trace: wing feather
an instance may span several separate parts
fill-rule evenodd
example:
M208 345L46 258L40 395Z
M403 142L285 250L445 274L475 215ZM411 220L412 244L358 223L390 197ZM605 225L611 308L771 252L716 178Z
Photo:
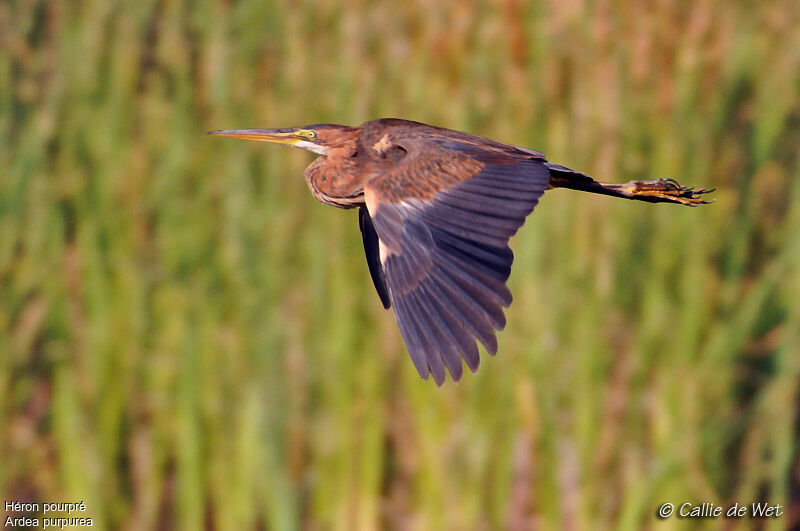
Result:
M425 355L430 372L433 376L435 382L440 385L444 382L445 376L445 370L443 361L441 355L441 351L449 347L448 343L435 336L438 329L427 314L426 306L418 296L416 292L412 292L407 296L409 307L409 313L424 337L426 346Z
M368 267L374 286L385 309L389 309L391 305L388 288L384 272L380 262L379 249L379 240L378 236L365 205L359 206L359 224L362 235L362 242L364 246Z
M409 308L410 301L405 298L399 298L394 303L394 310L400 331L412 361L421 376L427 379L430 371L426 353L433 347L428 343L412 312Z
M423 285L424 290L429 298L437 302L452 334L455 338L466 362L471 371L476 371L479 365L479 354L475 338L482 335L481 331L473 330L474 327L467 316L459 310L458 301L454 300L435 283L428 278ZM491 335L493 331L487 324L485 331L486 335Z
M494 335L494 329L488 318L483 312L480 306L472 300L449 279L444 280L433 277L426 280L426 286L430 293L434 293L448 310L463 326L469 333L474 346L476 337L489 352L496 353L496 341ZM473 370L478 369L476 364Z
M476 227L474 216L463 210L443 202L434 209L427 209L423 214L423 218L428 224L440 227L451 232L464 231L468 237L472 237L476 232L502 244L503 240L515 232L520 222L520 218L494 217L491 224L485 224L480 227Z
M460 280L482 293L486 293L492 298L488 304L496 304L505 307L509 306L513 298L505 283L505 279L499 280L494 276L486 273L480 269L476 265L456 256L445 253L438 253L434 260L438 267L437 272L448 272L447 278L451 277L455 280Z
M440 248L450 254L461 258L468 263L471 257L478 268L504 281L510 276L510 265L513 260L513 253L510 248L506 247L501 248L483 244L473 240L469 240L437 228L430 229L434 234L434 239Z
M428 326L429 336L435 342L436 352L429 354L429 358L433 358L431 369L438 368L438 363L442 361L442 367L447 367L454 379L461 376L462 370L462 365L455 339L440 312L436 301L428 297L424 290L420 289L413 293L411 297L415 304L418 312L417 317L425 320ZM440 375L434 372L434 379L439 386L444 380L444 370Z
M364 189L367 208L381 245L380 259L389 295L404 341L415 366L424 379L431 373L438 386L444 382L446 369L457 382L463 374L463 359L471 371L477 370L480 362L476 339L493 355L497 350L496 331L502 329L506 322L503 310L513 299L505 283L509 276L514 256L507 243L534 208L549 182L549 171L540 157L516 150L511 154L471 144L465 147L456 142L434 149L427 143L394 139L408 154L367 182Z
M444 192L440 192L442 202L474 214L486 216L492 218L501 217L508 218L510 213L515 218L525 218L530 212L530 201L498 200L494 200L488 197L482 197L477 195L448 190Z

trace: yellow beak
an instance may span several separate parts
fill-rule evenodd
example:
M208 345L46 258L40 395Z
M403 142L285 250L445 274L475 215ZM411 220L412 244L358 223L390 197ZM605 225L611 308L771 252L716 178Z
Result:
M242 129L240 130L221 130L208 132L207 134L225 137L274 143L290 145L294 146L304 138L296 135L296 129L272 129L268 130L260 129Z

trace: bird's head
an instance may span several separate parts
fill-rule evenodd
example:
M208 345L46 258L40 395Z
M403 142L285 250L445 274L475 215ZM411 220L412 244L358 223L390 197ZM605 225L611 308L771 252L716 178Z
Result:
M341 125L327 124L316 124L303 127L280 129L249 129L212 131L207 134L218 136L283 144L308 150L320 155L327 156L331 150L347 147L354 142L359 129Z

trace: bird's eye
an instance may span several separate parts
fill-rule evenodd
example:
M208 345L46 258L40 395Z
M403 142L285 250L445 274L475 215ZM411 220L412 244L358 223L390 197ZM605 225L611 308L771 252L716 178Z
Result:
M308 138L312 138L312 139L317 137L317 135L316 131L310 130L308 131L307 131L306 135Z

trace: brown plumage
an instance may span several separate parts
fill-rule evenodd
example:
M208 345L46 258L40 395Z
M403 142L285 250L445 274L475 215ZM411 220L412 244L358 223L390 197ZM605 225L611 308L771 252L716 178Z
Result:
M456 382L462 377L462 358L473 372L479 367L478 340L491 355L497 352L496 332L505 326L504 308L513 300L506 284L514 257L507 240L519 229L546 189L560 187L649 202L668 202L694 206L706 203L701 197L712 190L694 190L669 179L612 184L598 182L581 173L546 161L543 153L459 132L400 119L379 119L356 128L325 124L289 129L216 131L209 134L293 145L322 155L305 170L306 181L314 197L323 203L342 208L359 208L359 221L370 274L385 309L393 306L400 331L413 362L423 379L431 373L438 386L444 382L446 368Z

